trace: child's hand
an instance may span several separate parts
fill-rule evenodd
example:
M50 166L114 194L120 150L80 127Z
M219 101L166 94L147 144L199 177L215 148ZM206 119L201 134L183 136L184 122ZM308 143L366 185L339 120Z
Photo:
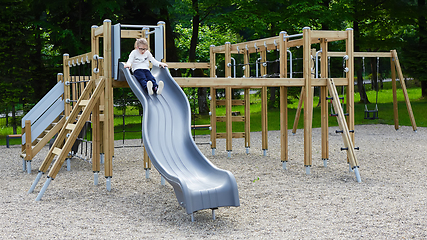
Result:
M124 68L130 68L131 66L131 65L126 63L125 65L124 63Z
M159 66L163 68L167 67L169 66L165 63L161 62L160 61Z

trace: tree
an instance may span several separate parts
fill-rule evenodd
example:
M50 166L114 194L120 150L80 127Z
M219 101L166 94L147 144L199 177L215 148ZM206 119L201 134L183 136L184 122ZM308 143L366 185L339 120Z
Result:
M12 113L12 120L13 132L16 133L18 122L16 115L16 108L17 104L24 103L30 101L34 90L31 86L32 78L31 72L34 68L34 64L31 60L32 45L30 45L33 40L33 36L28 26L30 21L29 14L29 3L26 1L19 1L9 0L3 2L0 12L0 30L1 34L0 55L0 102L11 107Z

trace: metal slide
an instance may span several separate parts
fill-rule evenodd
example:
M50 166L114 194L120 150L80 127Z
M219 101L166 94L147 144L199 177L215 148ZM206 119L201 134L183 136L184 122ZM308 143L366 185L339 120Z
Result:
M190 106L186 96L180 87L174 80L167 69L153 67L152 73L156 80L164 82L164 88L161 95L149 95L141 86L127 68L126 70L120 62L119 80L126 80L132 90L141 102L143 107L143 141L151 161L160 174L173 186L179 204L185 208L188 214L204 209L215 209L219 207L240 205L236 180L230 172L216 167L202 154L192 139L191 130L191 117Z

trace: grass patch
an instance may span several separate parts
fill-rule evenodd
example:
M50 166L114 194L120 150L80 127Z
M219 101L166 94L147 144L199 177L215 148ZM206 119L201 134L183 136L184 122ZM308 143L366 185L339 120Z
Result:
M358 92L355 95L355 125L370 124L385 124L394 125L393 100L393 94L391 88L391 83L384 83L384 89L378 92L378 99L379 119L371 120L364 119L364 114L365 104L359 103L360 99ZM114 113L117 116L114 118L115 140L128 139L141 139L141 119L138 108L133 107L126 107L126 115L135 115L122 118L123 110L115 108ZM415 119L418 127L427 127L427 111L425 111L427 100L421 99L421 89L418 87L407 89ZM256 95L251 95L251 132L261 131L261 99ZM398 86L397 93L399 116L399 125L404 126L412 126L405 103L402 89ZM279 109L270 109L268 112L268 130L280 130L280 113ZM295 100L292 104L288 104L288 128L292 129L298 104ZM320 98L315 97L313 106L315 106L313 110L313 128L320 128L320 107L316 107ZM5 127L0 120L0 145L6 145L6 135L12 134L12 127ZM367 105L368 109L375 109L376 91L367 91L368 98L372 103ZM194 122L196 124L210 124L210 117L198 115ZM235 122L233 125L233 132L244 132L244 122ZM216 109L217 116L225 116L225 106L218 106ZM217 122L217 132L226 132L225 123ZM210 134L210 130L195 130L196 135L205 135ZM244 113L244 106L233 106L232 110L241 112L242 116ZM338 126L335 117L329 117L329 126ZM14 145L21 143L21 139L11 139L9 144ZM303 129L303 110L297 127ZM19 126L17 133L21 133L21 129Z

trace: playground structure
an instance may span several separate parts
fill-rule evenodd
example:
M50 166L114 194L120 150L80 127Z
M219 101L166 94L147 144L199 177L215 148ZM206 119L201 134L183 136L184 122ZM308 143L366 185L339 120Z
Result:
M261 88L262 102L262 148L265 155L268 148L267 87L280 87L281 162L285 170L288 159L288 134L287 87L302 87L301 98L304 103L304 165L308 175L312 164L312 142L313 86L320 87L321 102L322 156L325 167L329 157L328 132L328 91L332 101L343 138L343 150L347 150L347 159L350 170L354 171L357 181L361 181L358 162L355 154L354 127L354 58L370 53L354 53L353 48L353 30L339 31L317 31L306 27L301 34L289 35L282 31L279 36L236 44L227 43L221 46L210 46L210 63L168 63L170 68L197 68L210 69L210 78L174 78L179 87L211 87L211 148L214 155L218 138L226 138L226 151L231 156L233 137L245 137L245 146L248 152L250 145L250 113L249 90L253 88ZM112 25L110 20L105 20L102 26L94 26L91 31L92 37L91 52L74 57L64 55L63 74L58 75L58 89L64 87L54 98L62 107L55 108L50 104L39 104L45 108L55 109L54 114L43 116L44 124L49 123L40 134L34 131L35 122L48 112L47 110L34 111L37 116L32 118L24 117L23 122L22 148L23 168L31 171L31 159L54 135L58 134L53 145L39 169L39 172L29 191L33 192L43 174L50 169L47 179L35 200L40 200L52 180L55 179L65 160L70 157L70 152L86 122L90 120L92 124L92 169L94 173L94 182L97 186L101 162L104 162L107 190L111 190L112 160L114 153L113 98L113 88L129 87L131 79L128 75L125 81L120 81L120 74L127 74L119 66L120 38L139 38L154 35L154 57L162 62L166 60L164 22L159 22L158 26ZM267 68L266 53L274 49L279 52L279 76L274 78L250 77L250 54L260 54L259 60L261 76L265 75ZM207 207L197 208L188 207L189 201L181 202L182 197L175 186L179 181L164 171L151 146L145 145L150 139L144 131L144 144L149 153L144 150L144 168L148 171L151 167L149 156L163 177L173 185L180 205L186 207L189 214ZM303 78L287 78L287 60L288 48L303 46ZM328 78L327 62L328 56L343 57L345 78ZM231 78L232 60L230 54L244 54L245 78ZM312 44L320 44L320 78L313 78ZM77 81L72 81L71 69L79 65L91 63L91 76L83 76ZM225 54L225 78L216 77L216 54ZM397 69L399 78L403 79L396 51L388 53L372 53L386 57L391 57L393 69ZM328 52L328 42L345 41L346 51L341 53ZM336 86L346 86L347 101L345 114L340 104ZM235 121L245 121L245 133L233 133L231 124ZM232 105L245 105L245 116L232 116ZM232 100L232 88L244 89L244 100ZM216 105L226 105L226 116L216 116ZM217 121L224 121L226 125L226 133L217 133L216 125ZM216 99L216 90L225 88L225 100ZM409 101L406 93L405 97L414 130L416 127ZM79 91L72 91L70 86L74 84L82 84ZM393 91L395 93L396 74L392 70L394 84ZM103 38L102 58L100 52L100 38ZM395 104L395 124L397 121L397 98ZM139 97L142 102L148 100L144 94ZM228 206L238 206L238 202L234 202ZM402 89L406 92L403 80ZM130 30L122 28L139 28Z

